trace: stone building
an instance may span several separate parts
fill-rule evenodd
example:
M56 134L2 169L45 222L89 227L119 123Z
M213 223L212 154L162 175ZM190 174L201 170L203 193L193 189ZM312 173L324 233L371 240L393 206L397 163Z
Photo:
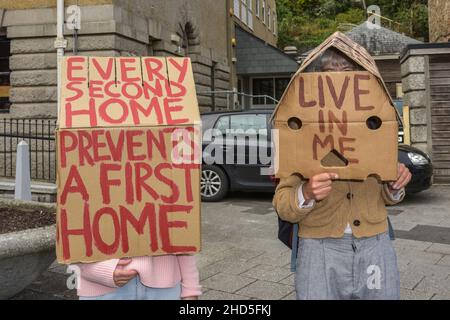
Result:
M370 22L364 22L346 33L351 39L367 49L375 60L385 83L393 99L402 99L402 82L400 61L400 57L402 53L409 44L420 44L422 42L402 34L381 26L375 27L371 27Z
M65 0L65 8L76 4L81 8L80 30L73 30L65 25L65 38L68 43L65 54L109 56L187 56L191 58L199 103L202 112L246 107L237 91L243 89L238 79L237 61L242 43L238 38L239 30L243 30L269 50L276 50L277 36L276 0ZM15 150L17 144L22 138L29 142L30 150L31 179L51 182L55 180L55 150L54 135L57 101L56 50L54 44L56 36L56 0L0 0L0 178L0 190L14 190L15 162ZM55 192L52 185L41 192L46 196ZM70 12L66 12L66 23L70 20ZM297 68L296 64L291 64L292 72ZM270 77L274 74L263 74Z
M428 0L429 20L429 36L430 42L450 42L450 1L446 0Z
M192 60L199 92L209 90L213 84L215 89L230 89L230 71L225 30L227 25L226 2L210 0L202 1L156 0L149 1L141 0L128 1L118 0L81 0L77 1L66 1L66 6L77 3L81 6L81 28L77 33L77 41L74 41L74 32L66 29L66 38L68 42L67 54L73 54L74 45L80 55L106 55L110 56L129 55L189 55ZM55 116L56 88L56 56L53 44L56 36L56 16L55 1L40 1L29 1L27 6L17 1L0 1L0 7L6 9L3 13L2 27L6 29L6 37L11 42L10 75L11 86L10 97L11 106L9 117L35 117ZM211 105L211 97L199 97L200 106L206 109ZM214 82L210 77L214 72ZM209 9L206 15L205 7Z
M430 43L408 45L401 57L401 70L405 105L409 107L410 137L411 144L427 152L433 161L434 173L434 183L450 184L450 135L449 131L450 121L450 1L444 0L429 0L429 33Z
M450 134L449 130L450 124L450 43L409 44L401 58L401 66L405 105L409 106L410 132L410 140L412 145L426 151L430 156L433 162L435 183L450 184Z
M192 60L196 84L201 112L236 107L227 96L217 95L211 92L223 91L230 92L239 90L235 64L236 58L236 27L244 28L254 36L275 47L277 41L276 28L276 9L275 0L131 0L65 0L65 7L76 4L81 7L81 29L76 31L70 30L66 27L65 36L68 41L67 54L93 55L118 56L122 55L157 56L172 55L189 56ZM56 34L56 0L40 0L20 1L0 0L0 51L4 56L10 46L10 59L1 65L5 73L0 84L0 101L4 117L27 118L56 117L56 55L54 45ZM9 67L11 74L6 74Z
M243 97L240 97L239 101L245 109L258 108L273 108L281 98L292 76L298 70L298 64L294 57L289 56L277 48L268 44L238 26L236 29L237 47L236 60L236 71L238 78L238 84L239 92L249 94Z
M233 88L240 93L237 97L237 106L244 109L259 108L274 108L287 86L291 77L297 70L299 65L294 58L281 51L276 47L278 30L275 0L233 0L234 23L232 43L233 47L233 63L231 64L232 72L236 77L233 83Z

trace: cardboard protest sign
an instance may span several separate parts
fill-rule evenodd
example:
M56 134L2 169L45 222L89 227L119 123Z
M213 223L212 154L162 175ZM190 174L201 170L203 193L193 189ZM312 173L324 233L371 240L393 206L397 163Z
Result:
M200 250L200 193L201 135L199 112L190 60L185 58L128 57L124 58L102 57L77 57L65 57L62 65L61 106L57 136L58 169L57 174L58 197L57 220L57 255L59 263L92 262L124 257L195 253Z
M277 178L286 177L298 172L305 178L309 178L316 174L326 172L336 172L341 179L365 180L369 175L376 175L383 181L397 180L398 147L397 143L398 129L397 115L391 99L373 60L365 50L342 34L337 33L324 42L320 47L312 52L290 82L272 117L274 128L279 130L279 140L276 146L277 158ZM367 71L343 72L304 72L305 68L330 47L336 48L363 67Z

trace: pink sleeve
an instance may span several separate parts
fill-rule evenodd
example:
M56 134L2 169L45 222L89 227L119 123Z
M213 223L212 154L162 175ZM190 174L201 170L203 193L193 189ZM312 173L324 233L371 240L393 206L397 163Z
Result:
M97 283L108 287L117 288L113 278L113 274L116 268L119 259L112 259L104 261L95 263L81 263L76 265L80 268L80 276L85 279L89 281Z
M181 277L181 284L182 288L181 293L181 298L199 296L202 294L200 285L199 280L199 274L196 261L196 256L192 255L180 255L177 256L180 267Z

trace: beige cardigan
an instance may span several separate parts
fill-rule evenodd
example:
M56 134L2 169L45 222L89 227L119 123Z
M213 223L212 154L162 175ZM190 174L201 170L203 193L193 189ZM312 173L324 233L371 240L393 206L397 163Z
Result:
M349 222L353 233L356 238L373 236L388 231L386 204L391 205L403 201L404 193L398 201L393 200L386 185L384 185L374 177L368 177L364 182L346 181L333 181L331 194L324 200L316 202L311 208L299 208L298 189L304 182L299 176L294 175L281 180L276 189L273 201L273 205L281 219L294 223L299 223L299 236L306 238L323 238L328 237L339 238L343 236L346 227Z

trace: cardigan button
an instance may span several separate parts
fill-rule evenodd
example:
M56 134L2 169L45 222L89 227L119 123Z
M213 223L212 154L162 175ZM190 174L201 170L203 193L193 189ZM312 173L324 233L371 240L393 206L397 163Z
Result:
M355 196L351 193L348 193L347 196L348 201L349 200Z
M360 220L354 220L353 224L355 225L353 226L359 227L361 223Z

